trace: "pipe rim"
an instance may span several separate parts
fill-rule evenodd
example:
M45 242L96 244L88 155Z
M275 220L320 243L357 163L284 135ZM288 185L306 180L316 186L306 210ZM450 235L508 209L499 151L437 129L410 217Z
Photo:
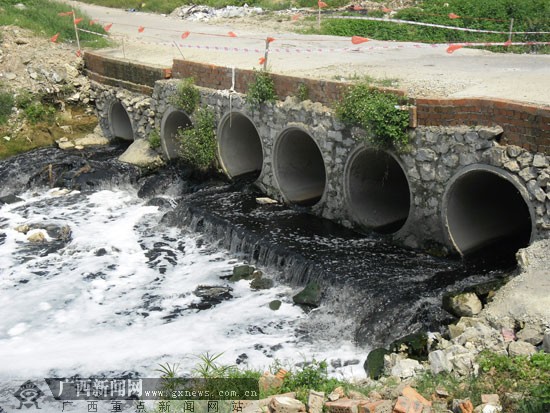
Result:
M368 225L363 218L353 211L352 204L352 197L350 187L351 181L349 180L354 161L365 151L374 152L382 152L393 159L401 169L406 180L409 194L409 206L406 220L400 228L386 235L397 236L402 233L404 233L409 225L413 215L414 204L413 201L413 192L411 187L411 183L404 164L400 158L393 152L389 150L375 148L362 144L354 149L348 157L344 168L343 179L344 199L346 210L349 215L352 219L361 229L371 231L377 232L373 227Z
M464 257L464 253L457 245L451 233L447 211L454 184L466 175L476 171L480 171L493 174L505 180L513 185L518 191L529 212L531 226L529 242L529 246L535 240L536 230L536 214L533 206L530 201L529 192L518 177L501 168L485 164L471 164L462 168L455 173L447 183L443 195L441 209L440 213L444 236L447 245Z
M114 99L110 100L108 112L108 125L110 134L112 138L117 138L130 141L136 141L136 133L134 125L130 116L126 108L120 99ZM114 124L112 116L113 116L113 109L116 105L120 105L127 117L129 122L132 133L132 139L126 139L122 137L118 137L116 136Z
M160 131L161 145L163 152L168 160L176 159L179 158L179 154L172 158L168 152L168 148L167 148L164 134L167 120L175 113L179 113L185 116L189 121L189 125L192 125L191 117L183 110L173 106L169 106L164 113L161 122Z
M254 121L245 113L241 111L237 110L233 110L224 114L220 120L218 126L216 130L217 148L217 155L219 163L225 175L231 179L235 178L240 175L232 175L223 159L221 146L220 145L223 130L226 124L230 119L231 116L236 115L244 117L251 124L255 131L258 137L260 143L262 154L262 165L256 180L259 180L263 174L265 166L265 153L264 143Z
M321 148L310 132L305 128L298 126L290 126L281 131L275 139L272 151L272 168L274 181L280 195L286 204L299 204L301 203L289 199L281 187L279 172L279 162L277 154L279 152L281 143L289 133L296 131L306 134L316 146L323 164L324 178L324 184L322 193L318 201L313 204L306 206L311 207L315 207L320 205L325 202L328 184L328 179L327 166Z

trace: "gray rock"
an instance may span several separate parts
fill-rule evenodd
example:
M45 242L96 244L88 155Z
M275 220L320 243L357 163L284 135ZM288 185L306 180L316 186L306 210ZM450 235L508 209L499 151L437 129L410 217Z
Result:
M522 341L516 341L510 343L508 348L508 352L510 356L529 356L536 353L536 347L528 342Z
M321 289L318 283L314 282L309 282L303 290L294 296L293 297L293 301L297 304L304 305L312 307L317 307L320 303L322 294Z
M241 264L243 265L238 265L234 266L232 275L229 279L229 281L238 281L242 279L250 279L255 270L255 267L247 264Z
M537 178L538 172L536 168L532 167L525 167L519 172L519 176L526 182Z
M23 199L18 197L13 194L11 194L4 196L0 197L0 205L6 204L10 204L23 201Z
M533 166L536 167L540 168L544 168L548 166L548 162L547 157L543 154L538 153L534 155L533 162Z
M495 126L493 127L480 127L478 131L479 137L487 140L492 139L502 134L504 129L500 126Z
M429 353L428 359L430 364L430 368L433 374L437 374L441 372L451 372L453 367L451 362L448 359L444 351L440 350L437 350Z
M521 167L523 168L529 166L531 163L533 159L533 155L531 153L527 152L523 152L522 154L517 157L518 162L519 162Z
M272 288L274 284L273 280L268 278L257 277L252 280L250 284L251 289L257 290L268 289Z
M430 149L424 148L419 148L416 155L416 160L424 162L425 161L434 161L437 157L434 151Z
M546 330L544 334L543 341L543 349L546 353L550 353L550 330Z
M435 170L434 165L428 162L424 162L420 164L419 168L419 172L422 180L427 181L433 181L435 178Z
M158 154L151 149L148 141L144 139L138 139L131 144L128 148L118 159L122 162L133 164L142 167L157 167L163 164L162 160Z
M416 360L407 358L403 359L397 360L396 364L392 367L391 371L391 375L396 377L405 378L414 377L417 372L424 370L423 366Z
M503 164L504 168L512 172L518 172L520 169L518 162L514 160L510 160L508 161Z
M500 166L507 162L506 148L498 146L489 149L483 153L483 159L491 165L496 166Z
M13 7L19 10L26 10L27 8L28 7L24 4L22 3L18 3Z
M546 193L539 185L536 180L532 180L527 183L527 185L528 191L533 195L535 199L536 199L540 202L544 202L546 199Z
M478 314L482 309L482 304L476 294L471 292L468 292L450 296L445 297L443 305L445 309L458 317L462 317L465 316L470 317Z
M269 308L274 311L275 311L279 310L282 304L283 303L279 300L274 300L269 303Z
M520 147L513 145L509 145L506 147L507 151L507 155L512 158L516 158L517 157L524 152L524 149Z
M524 341L533 345L537 346L543 342L544 335L543 330L532 325L527 325L521 330L516 335L519 340Z

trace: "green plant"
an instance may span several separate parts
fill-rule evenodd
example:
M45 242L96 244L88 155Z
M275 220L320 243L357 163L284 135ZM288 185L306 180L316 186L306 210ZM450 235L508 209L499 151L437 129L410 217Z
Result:
M254 70L254 80L249 84L247 93L245 100L248 105L253 107L265 102L274 102L277 98L273 80L269 72L263 70L259 71Z
M308 99L309 99L309 90L308 86L304 83L300 83L298 87L297 94L297 96L300 101L304 101Z
M183 160L199 170L205 171L215 166L216 161L217 145L215 134L215 119L213 111L205 107L201 107L196 112L193 126L178 131L178 136L181 143L181 156Z
M195 368L193 372L197 374L202 378L208 379L213 378L223 378L227 377L230 373L235 371L237 367L233 365L223 365L216 362L224 353L215 354L211 354L207 352L207 353L200 355L199 358L201 361Z
M14 103L14 99L12 94L4 91L0 91L0 124L5 124L11 113Z
M193 78L185 78L180 81L177 86L176 94L172 96L170 103L177 107L182 109L190 116L196 109L200 102L200 92L196 86L195 86Z
M367 139L375 146L384 148L393 147L400 149L404 148L408 142L407 130L409 122L409 116L408 111L402 109L405 99L394 94L377 90L364 83L360 83L349 88L342 100L337 104L336 111L337 117L347 124L361 126L367 133Z
M20 89L17 93L15 99L15 104L17 108L24 110L28 108L32 103L35 100L39 100L29 91L24 89Z
M333 391L336 387L341 386L348 387L347 383L328 377L327 366L326 361L317 361L314 359L309 363L305 363L303 367L297 371L290 371L285 375L282 388L280 390L281 393L288 392L296 392L298 398L306 403L309 390L323 391L327 394Z
M40 102L31 102L24 110L25 115L31 124L35 124L41 122L52 123L55 118L55 109L52 105L43 104Z
M150 133L148 138L149 144L152 149L157 149L159 148L161 144L161 140L160 133L158 129L152 129Z

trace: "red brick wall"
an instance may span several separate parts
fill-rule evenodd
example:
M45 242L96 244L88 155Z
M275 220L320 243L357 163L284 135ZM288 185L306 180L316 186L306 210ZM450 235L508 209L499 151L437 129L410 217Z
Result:
M500 125L504 130L502 143L521 146L531 151L550 154L550 106L539 106L498 99L431 99L419 98L410 100L416 107L416 119L411 119L411 124L421 126L447 126L466 125L471 126L482 125L487 126ZM93 53L86 53L84 59L86 68L91 78L104 83L150 94L155 81L171 77L180 78L193 77L197 85L214 89L229 89L231 85L231 68L181 60L174 60L172 69L144 65L122 60L104 57ZM345 83L272 74L278 98L283 100L288 96L295 96L301 83L308 87L310 99L330 106L340 100L349 84ZM235 80L235 91L245 94L254 77L254 70L236 69ZM385 89L394 93L404 95L401 90Z
M271 74L274 83L278 99L284 100L287 96L296 96L301 84L307 87L309 94L309 99L315 102L320 102L326 105L331 105L340 100L349 84L347 83L297 77L275 74ZM173 66L173 78L183 78L192 77L198 86L216 89L229 89L231 86L232 72L231 68L217 66L175 59ZM254 70L235 69L235 90L240 93L246 94L248 90L248 86L254 79ZM402 96L404 92L393 89L385 89Z
M438 126L467 125L471 126L480 125L492 126L499 125L504 129L503 143L521 146L533 152L542 152L550 154L550 106L538 106L505 100L493 99L420 99L416 99L418 125L429 125Z
M169 78L171 75L171 68L165 68L145 65L119 59L110 58L86 51L84 58L84 62L86 70L89 76L102 83L126 88L141 93L151 94L155 83L158 80ZM144 88L139 86L146 86Z

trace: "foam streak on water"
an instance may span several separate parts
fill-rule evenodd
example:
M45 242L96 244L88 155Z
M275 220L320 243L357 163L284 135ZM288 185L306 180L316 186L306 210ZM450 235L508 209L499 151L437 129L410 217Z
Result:
M307 315L291 301L292 290L283 284L264 291L251 291L248 280L232 284L219 277L230 274L236 261L225 251L203 240L199 235L176 228L159 226L162 213L155 207L147 206L131 191L116 190L55 196L53 191L40 194L23 193L24 202L0 207L0 233L6 233L0 240L0 380L17 378L83 376L136 372L142 376L159 377L155 370L160 362L180 363L182 373L189 373L198 362L197 355L223 353L220 362L232 364L244 353L249 367L266 368L276 359L291 364L313 358L343 361L364 358L365 352L346 341L331 343L301 341L298 332ZM31 245L25 235L14 230L17 225L36 223L69 225L72 231L72 240L59 250L49 252L45 245ZM192 293L200 285L220 285L233 287L232 298L203 312L189 307L201 300ZM361 363L332 373L363 375ZM279 311L269 310L268 303L279 298L283 303ZM275 278L268 270L266 276Z

